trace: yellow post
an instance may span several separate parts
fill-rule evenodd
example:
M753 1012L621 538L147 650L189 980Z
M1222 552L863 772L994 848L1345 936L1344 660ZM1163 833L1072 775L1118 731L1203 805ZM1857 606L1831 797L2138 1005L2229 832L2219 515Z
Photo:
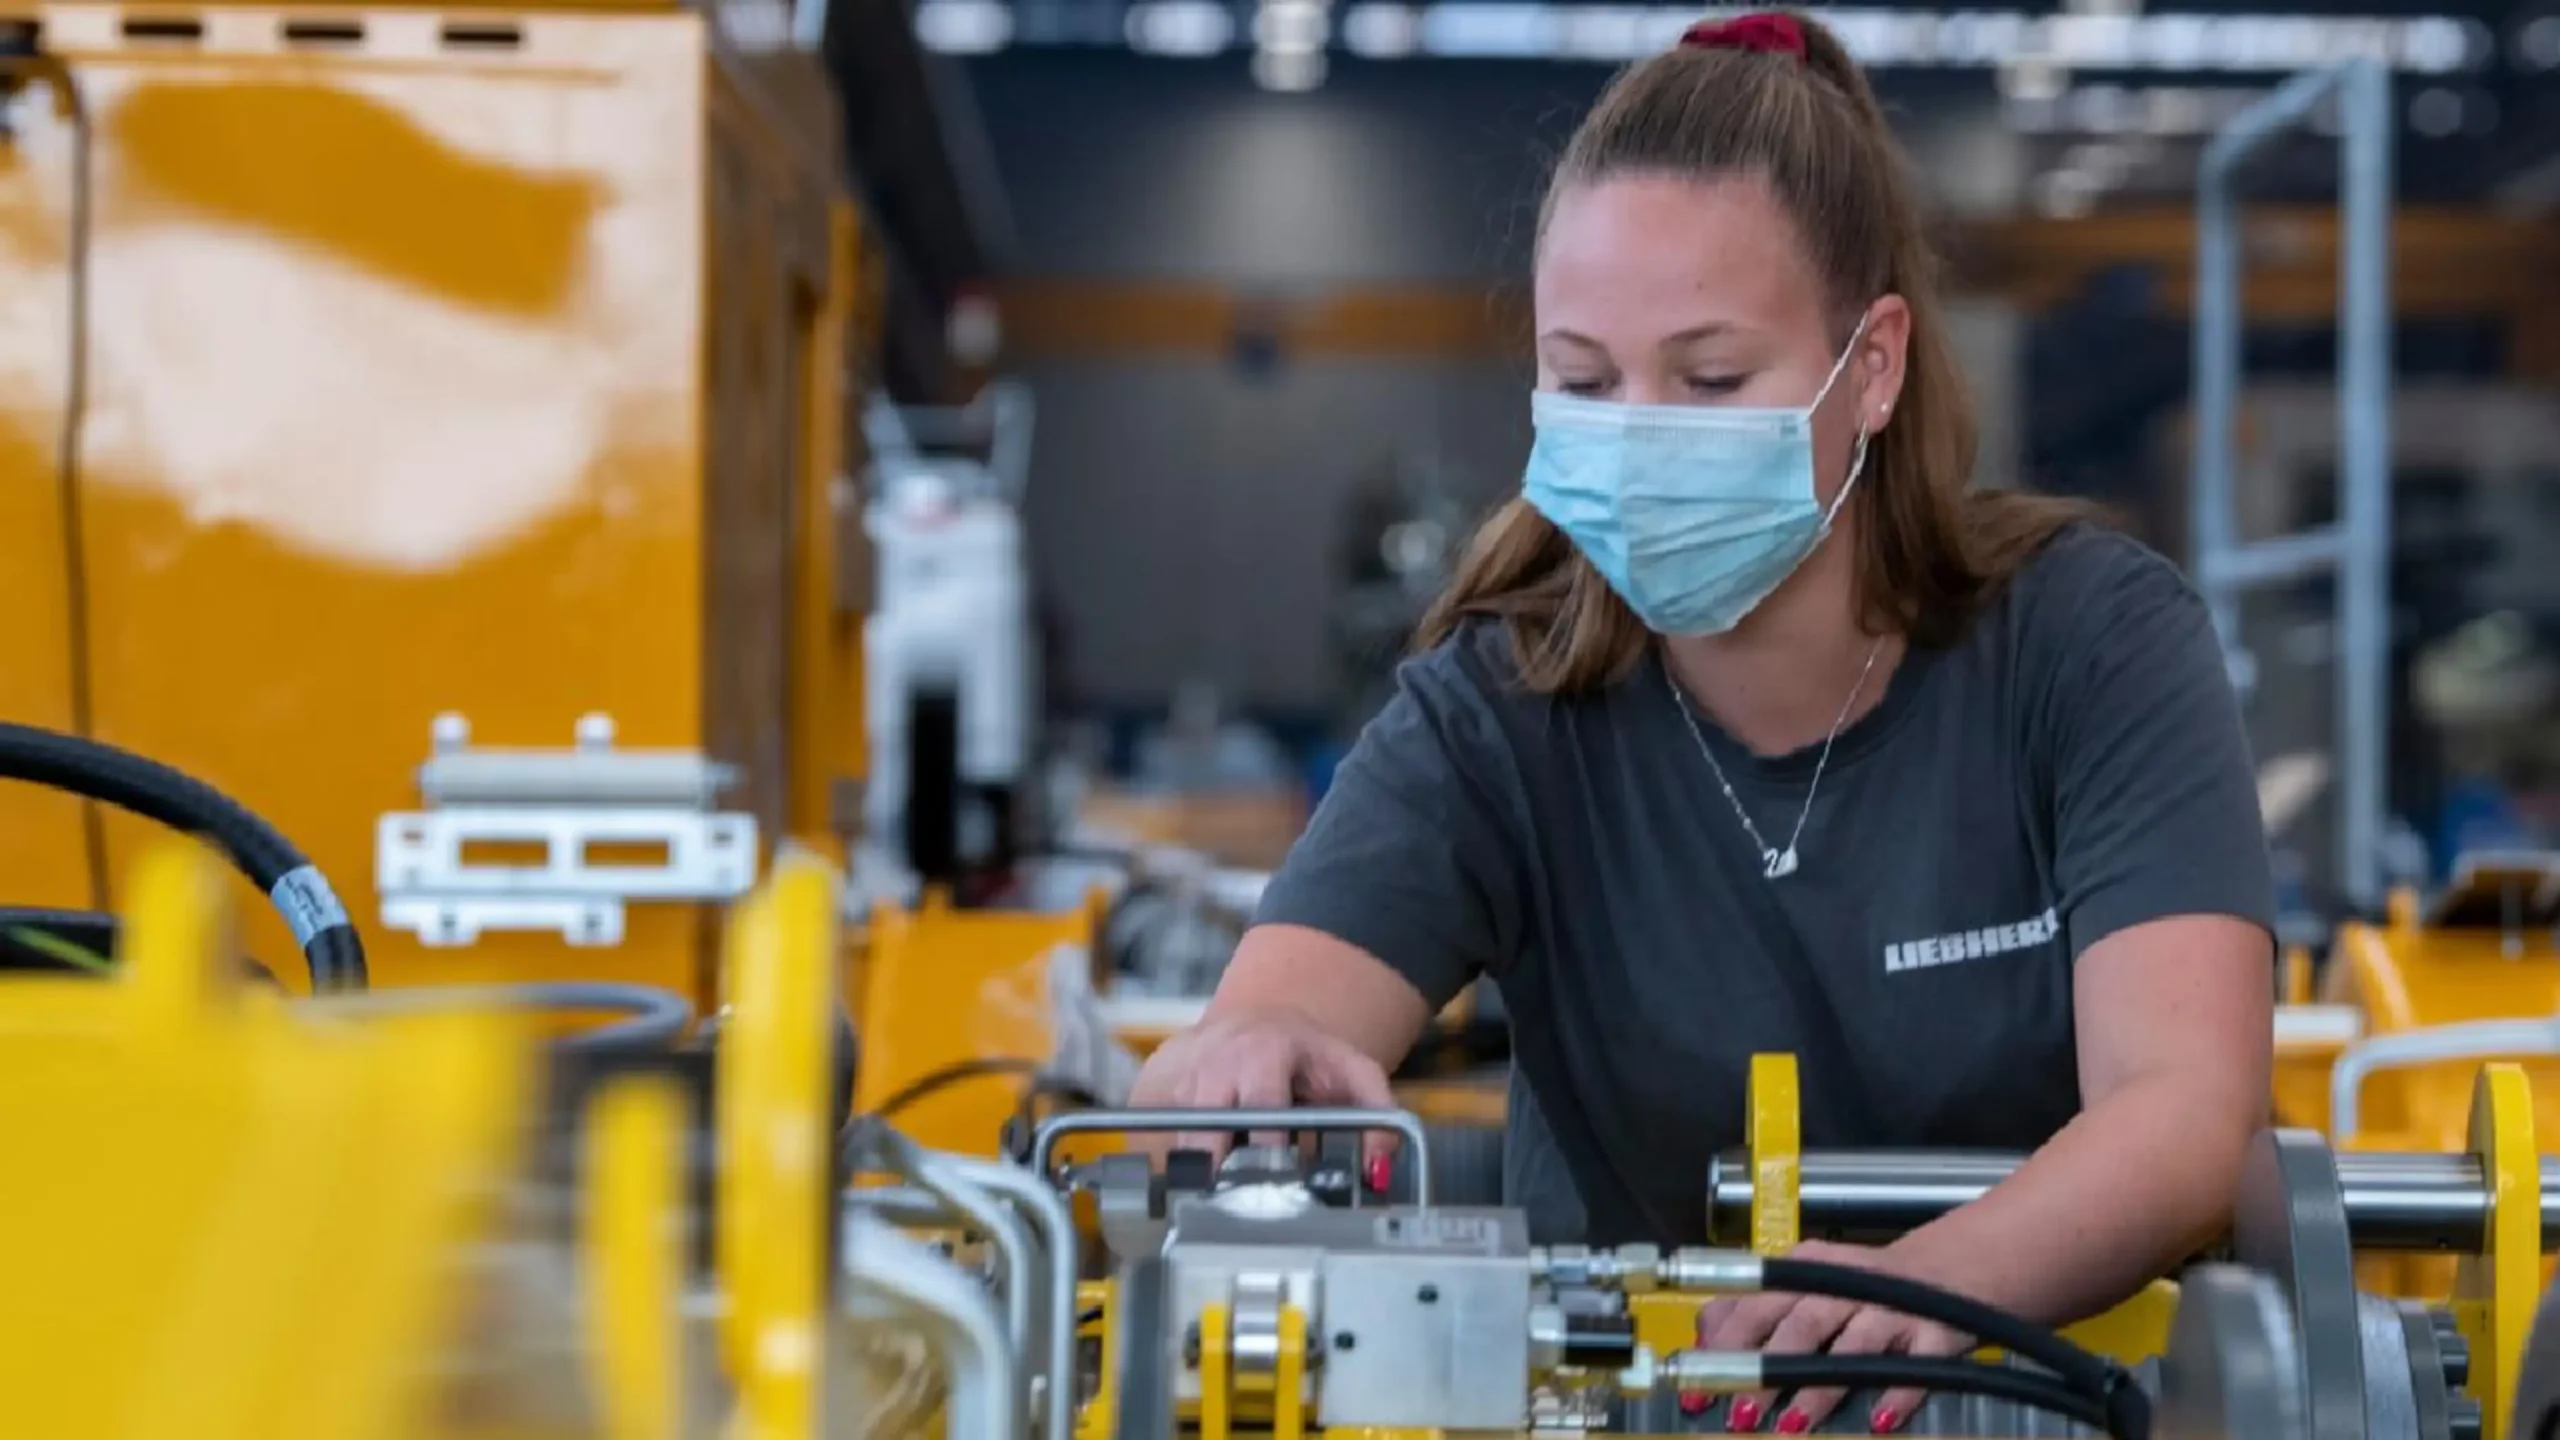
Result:
M1229 1307L1221 1301L1204 1305L1200 1318L1199 1367L1201 1390L1199 1410L1199 1440L1230 1440L1233 1402L1229 1341Z
M1273 1440L1304 1440L1307 1431L1305 1392L1308 1333L1306 1313L1297 1305L1284 1305L1281 1311L1273 1415Z
M1100 1334L1096 1388L1079 1416L1079 1440L1109 1440L1116 1424L1117 1380L1119 1362L1114 1288L1111 1281L1090 1280L1078 1283L1078 1312L1095 1314L1094 1324Z
M832 1042L838 1001L835 990L838 899L833 871L814 855L794 849L779 854L771 880L732 913L727 948L733 1008L717 1064L722 1178L715 1235L720 1276L728 1297L723 1353L740 1392L730 1434L738 1440L798 1440L818 1432L822 1419L828 1208L834 1201L830 1179Z
M2453 1310L2472 1355L2471 1391L2482 1400L2485 1434L2506 1435L2514 1400L2518 1368L2539 1298L2541 1214L2540 1164L2535 1133L2533 1094L2524 1070L2510 1061L2483 1065L2474 1087L2469 1148L2479 1159L2489 1199L2481 1254L2463 1257L2457 1268Z
M682 1243L683 1172L687 1110L682 1094L663 1076L633 1076L612 1081L586 1107L581 1278L587 1299L589 1384L607 1440L675 1440L683 1431L685 1408L682 1309L685 1265Z
M1753 1179L1751 1250L1764 1256L1785 1254L1800 1243L1800 1095L1796 1062L1792 1054L1763 1054L1752 1056L1748 1084L1749 1111L1746 1134Z

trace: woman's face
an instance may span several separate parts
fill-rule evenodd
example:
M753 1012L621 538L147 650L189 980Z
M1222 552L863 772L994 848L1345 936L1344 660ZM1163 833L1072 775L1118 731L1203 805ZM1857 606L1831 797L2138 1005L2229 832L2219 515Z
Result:
M1839 358L1820 282L1789 218L1757 176L1713 180L1640 175L1612 177L1558 195L1541 244L1534 280L1540 389L1630 404L1797 408L1812 402ZM1827 505L1845 480L1860 425L1880 431L1901 383L1909 317L1899 296L1875 300L1847 364L1814 416L1816 488Z

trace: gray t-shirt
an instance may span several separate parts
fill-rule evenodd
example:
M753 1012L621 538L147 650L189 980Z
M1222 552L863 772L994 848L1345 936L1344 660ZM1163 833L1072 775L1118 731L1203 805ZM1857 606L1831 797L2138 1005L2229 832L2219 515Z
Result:
M2036 555L1952 649L1908 652L1876 707L1839 735L1800 843L1801 868L1773 882L1706 762L1657 655L1601 694L1543 698L1520 685L1501 629L1483 622L1404 664L1393 700L1367 727L1262 902L1260 920L1314 927L1378 956L1438 1008L1481 973L1497 981L1512 1019L1515 1061L1505 1189L1546 1241L1697 1243L1710 1156L1742 1142L1749 1056L1779 1050L1801 1058L1804 1144L1817 1147L2037 1148L2079 1111L2071 967L2081 951L2114 931L2167 915L2220 912L2271 925L2272 886L2246 740L2208 616L2179 571L2129 538L2074 526ZM1762 834L1784 847L1820 749L1757 759L1699 713L1699 728Z

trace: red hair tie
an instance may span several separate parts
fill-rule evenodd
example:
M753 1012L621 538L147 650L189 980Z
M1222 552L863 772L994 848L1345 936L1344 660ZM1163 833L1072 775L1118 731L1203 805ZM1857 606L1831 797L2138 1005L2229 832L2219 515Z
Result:
M1720 21L1701 21L1684 32L1679 43L1682 48L1729 49L1788 55L1801 62L1807 58L1807 44L1803 28L1794 16L1775 12L1755 12Z

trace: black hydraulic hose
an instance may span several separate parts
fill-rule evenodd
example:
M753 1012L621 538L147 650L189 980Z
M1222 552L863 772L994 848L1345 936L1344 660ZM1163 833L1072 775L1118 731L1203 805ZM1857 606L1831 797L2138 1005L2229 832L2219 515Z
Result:
M693 1007L683 996L657 987L614 982L533 982L482 986L428 986L371 991L360 997L323 1002L321 1008L331 1013L362 1015L481 1008L513 1008L557 1012L599 1011L627 1013L627 1018L566 1036L554 1045L560 1055L580 1059L666 1051L680 1041L695 1017Z
M2149 1399L2127 1368L2088 1351L2051 1330L1957 1293L1873 1270L1784 1257L1770 1257L1761 1262L1761 1288L1766 1291L1818 1295L1872 1305L1944 1324L2048 1369L2074 1391L2100 1403L2107 1418L2106 1429L2121 1440L2144 1440L2149 1431Z
M1984 1395L2056 1414L2110 1434L2117 1440L2147 1440L2147 1428L2137 1432L2118 1431L2104 1406L2049 1375L1998 1364L1954 1358L1858 1354L1817 1354L1809 1355L1763 1355L1759 1364L1768 1389L1782 1391L1810 1388L1883 1389L1911 1386L1937 1393Z
M38 784L111 805L212 842L268 897L290 926L305 955L315 993L362 990L368 978L362 944L345 909L323 875L289 840L253 812L201 781L165 765L100 742L28 726L0 723L0 778Z

